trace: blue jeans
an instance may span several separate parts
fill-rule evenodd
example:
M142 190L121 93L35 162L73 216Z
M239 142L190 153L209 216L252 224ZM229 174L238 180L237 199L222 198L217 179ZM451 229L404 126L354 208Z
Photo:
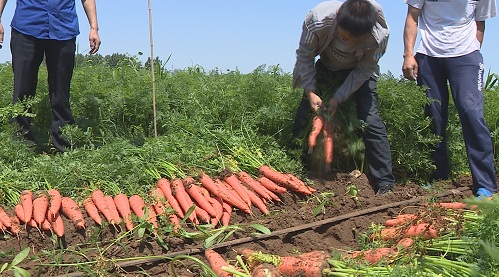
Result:
M484 188L492 192L497 192L497 182L494 164L493 149L491 135L484 118L483 111L483 95L482 88L484 64L482 55L479 50L463 56L450 58L436 58L417 53L415 57L418 63L418 74L417 83L428 88L426 92L428 97L435 100L427 108L427 113L432 119L433 132L442 137L442 141L438 143L433 153L436 168L434 179L448 179L450 170L447 143L446 131L448 120L449 86L461 122L468 160L473 180L473 187L475 191L480 188Z

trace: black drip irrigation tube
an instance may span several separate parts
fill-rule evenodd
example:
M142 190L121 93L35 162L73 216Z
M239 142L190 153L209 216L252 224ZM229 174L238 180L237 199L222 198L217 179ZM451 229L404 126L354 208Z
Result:
M334 217L296 226L275 231L268 234L256 234L252 236L224 242L214 245L210 248L215 249L233 246L241 244L253 242L273 237L278 237L282 235L319 227L325 225L343 221L351 218L369 214L396 207L409 205L424 201L429 196L421 196L416 198L391 203L379 206L373 207ZM177 256L184 255L194 255L203 253L206 248L191 248L184 250L165 254L160 257L148 258L140 259L118 263L114 266L118 268L137 267L143 264L159 262L164 260L171 259ZM433 196L439 198L461 193L470 189L467 186L439 193ZM60 276L70 277L85 276L85 272L75 272L66 274Z

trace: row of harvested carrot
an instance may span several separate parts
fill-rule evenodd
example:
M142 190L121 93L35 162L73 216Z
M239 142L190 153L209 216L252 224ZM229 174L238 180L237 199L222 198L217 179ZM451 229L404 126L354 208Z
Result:
M437 238L443 234L445 230L440 229L434 224L443 224L447 217L435 218L431 216L433 222L425 222L424 217L424 212L418 214L410 213L404 214L400 214L384 222L385 227L378 233L371 233L370 240L380 240L394 243L393 247L382 247L370 249L362 251L355 251L350 254L344 255L343 258L348 259L361 259L373 265L379 263L383 258L388 259L399 254L399 250L403 249L407 249L413 245L416 239L428 240ZM432 208L438 208L457 210L469 208L466 204L461 202L440 202L431 204Z
M196 179L192 177L168 179L160 178L150 194L153 204L146 204L141 196L136 194L129 197L125 194L121 193L114 196L106 195L99 189L94 190L83 202L84 209L88 215L96 224L101 225L105 219L109 224L116 225L123 222L127 230L134 229L133 215L139 218L144 218L156 228L158 227L158 216L166 215L177 231L181 220L185 218L194 224L209 223L215 226L219 224L225 226L229 225L231 215L234 208L252 215L251 206L257 207L263 214L270 214L266 205L267 201L282 201L278 195L290 191L308 195L315 191L294 175L282 173L264 165L259 168L260 177L255 178L243 171L236 174L226 169L218 178L212 178L204 173L199 174ZM30 190L23 191L20 196L20 203L14 208L15 216L10 216L0 207L0 231L8 231L17 236L21 230L20 225L22 223L35 228L53 232L61 238L64 234L64 227L61 215L65 216L72 221L77 229L85 229L85 222L82 210L72 198L62 196L55 188L34 195Z

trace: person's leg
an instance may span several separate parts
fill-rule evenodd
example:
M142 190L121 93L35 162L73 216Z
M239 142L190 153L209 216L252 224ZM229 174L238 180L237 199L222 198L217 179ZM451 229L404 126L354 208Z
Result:
M483 94L482 89L483 83L483 70L484 72L483 58L480 52L477 51L470 54L460 57L448 59L447 68L451 90L456 107L460 117L468 158L470 169L472 174L475 193L478 189L483 188L492 193L497 192L497 185L496 174L494 166L493 147L490 131L485 121L483 111Z
M448 120L448 107L449 95L447 81L447 76L445 72L445 68L441 65L442 61L438 58L433 58L425 55L417 54L416 59L418 63L418 74L417 81L418 85L427 87L426 94L432 101L430 105L426 107L426 113L432 120L432 129L433 133L443 138L436 146L432 155L436 168L432 178L433 180L448 179L450 170L449 167L449 162L446 131Z
M379 194L387 192L393 188L395 180L392 171L392 160L386 128L379 114L377 87L377 81L372 78L362 85L354 94L358 117L361 120L365 122L365 128L363 136L365 147L365 155L371 178L374 183L374 187Z
M61 127L67 124L75 123L70 107L70 85L73 72L76 47L75 39L65 41L47 41L48 45L46 51L46 61L48 72L48 79L49 95L52 112L52 119L51 132L52 142L54 146L58 151L62 152L71 145L62 137Z
M35 96L38 78L39 67L43 59L43 49L40 40L20 33L12 28L10 46L12 57L12 67L14 75L14 80L13 103L26 100L27 99ZM33 131L31 124L31 117L19 116L11 120L18 124L24 137L27 139L37 143L37 139Z

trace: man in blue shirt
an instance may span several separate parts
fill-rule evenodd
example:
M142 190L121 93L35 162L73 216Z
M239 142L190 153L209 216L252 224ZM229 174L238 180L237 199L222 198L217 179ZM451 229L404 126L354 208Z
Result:
M70 85L73 72L76 48L76 38L79 33L79 25L75 5L75 0L17 0L15 13L11 23L12 30L10 45L12 56L12 66L14 74L14 85L13 102L21 101L35 95L38 78L38 70L44 58L47 66L49 95L52 113L52 123L50 133L53 145L57 151L62 152L71 145L62 136L61 127L75 122L71 112L69 99L70 95ZM81 0L85 12L90 26L90 32L89 36L90 48L89 55L97 52L101 43L98 33L98 26L95 0ZM31 117L19 116L13 119L19 126L25 138L37 143L37 139L31 126ZM3 43L4 35L4 27L0 21L0 43ZM0 0L0 17L3 12L7 0Z

